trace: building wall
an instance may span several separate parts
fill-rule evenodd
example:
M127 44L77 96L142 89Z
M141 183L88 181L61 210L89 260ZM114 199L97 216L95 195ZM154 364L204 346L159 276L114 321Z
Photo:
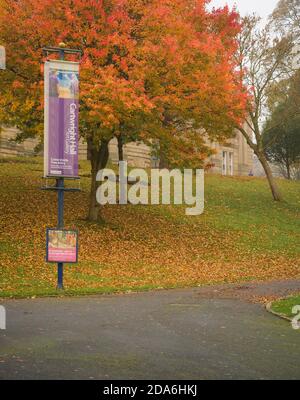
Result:
M0 134L0 157L9 157L25 155L26 156L32 156L36 155L35 150L36 147L39 143L38 139L34 138L26 139L23 143L18 143L14 142L17 132L17 130L13 128L2 127ZM79 159L83 160L87 160L87 148L86 144L80 141L79 148ZM42 155L43 153L42 151L38 154Z
M210 143L211 147L214 149L215 153L214 155L210 157L208 161L212 164L212 168L208 171L214 173L226 175L247 176L251 172L253 173L254 164L253 161L253 151L248 145L244 137L240 132L236 132L236 136L228 141L227 145L222 145L218 143ZM229 153L231 153L233 158L232 167L233 167L231 171L229 160ZM225 151L226 161L226 167L224 170L223 153Z
M217 143L209 143L214 148L215 154L207 161L213 165L209 172L220 174L225 174L223 167L223 152L226 152L227 162L226 175L231 175L229 164L229 155L231 152L233 159L233 175L244 176L249 175L250 171L253 171L254 166L253 161L253 152L250 148L241 134L238 131L236 137L230 140L227 145L221 145ZM18 144L13 141L16 135L16 130L11 128L3 128L0 134L0 157L9 157L21 155L26 155L31 156L35 154L34 150L38 143L38 139L26 139L23 143ZM146 145L142 143L129 143L124 146L124 158L130 166L142 168L158 167L159 162L151 157L151 149ZM115 163L118 162L118 153L117 140L113 138L109 144L110 160ZM87 145L81 139L79 147L79 160L87 160Z
M0 132L0 157L11 157L21 155L26 155L30 156L34 155L34 150L38 143L38 139L27 139L22 143L17 143L12 140L16 137L16 129L10 128L2 128Z
M226 175L244 176L248 176L251 171L253 174L254 162L253 157L254 155L252 150L248 145L245 139L240 132L236 131L236 137L229 140L227 145L221 145L217 143L209 143L215 149L215 154L209 158L208 162L213 165L209 172L219 174L226 174L223 170L223 152L226 152L227 162ZM129 165L142 168L154 167L158 167L159 162L151 157L151 152L149 147L142 143L129 143L124 146L124 160L128 161ZM110 158L114 163L118 162L118 153L117 140L113 139L109 144ZM233 158L232 167L232 173L229 167L229 154L231 153Z
M19 144L14 141L17 133L17 129L3 127L0 133L0 157L11 157L21 155L32 156L36 154L34 150L38 143L38 139L27 139L23 142ZM124 146L124 158L128 163L129 165L142 168L149 168L152 164L151 155L151 151L149 147L142 143L129 143ZM110 158L112 162L118 162L118 153L117 140L112 138L109 145ZM82 139L79 144L79 160L87 160L87 145ZM44 154L41 150L40 155Z
M124 160L128 162L128 165L139 168L149 168L154 166L152 160L150 147L142 143L137 143L134 142L126 144L123 148ZM114 163L118 163L118 148L117 139L115 138L110 141L109 146L110 160Z

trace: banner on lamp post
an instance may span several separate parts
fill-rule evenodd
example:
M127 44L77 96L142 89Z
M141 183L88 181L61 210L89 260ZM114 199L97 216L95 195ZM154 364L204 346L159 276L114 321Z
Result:
M0 46L0 70L5 70L6 68L6 51L4 46Z
M45 111L44 134L44 177L55 177L78 178L78 153L79 131L78 126L79 104L79 63L57 60L52 60L45 63Z

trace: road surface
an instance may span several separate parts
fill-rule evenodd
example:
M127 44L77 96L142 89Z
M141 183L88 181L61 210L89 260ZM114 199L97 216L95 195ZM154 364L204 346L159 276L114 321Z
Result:
M50 298L26 300L1 300L7 311L7 330L0 330L0 379L197 379L300 379L300 331L293 330L288 322L267 313L262 304L251 303L245 293L258 296L280 291L300 289L300 281L259 285L225 286L182 290L160 291L135 294L73 298Z

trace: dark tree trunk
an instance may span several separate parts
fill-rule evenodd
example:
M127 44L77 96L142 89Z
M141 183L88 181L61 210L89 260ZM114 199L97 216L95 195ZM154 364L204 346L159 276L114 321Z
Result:
M118 158L119 162L122 161L124 161L123 144L123 139L122 135L118 135L120 136L117 136L118 146Z
M289 161L287 159L286 163L287 177L288 180L291 180L291 169Z
M101 206L98 203L96 199L96 193L100 183L96 181L96 178L98 171L106 167L109 158L108 141L101 141L100 147L97 146L90 141L88 143L88 147L90 151L91 171L91 186L90 193L89 208L87 218L89 221L96 222L103 222L100 211Z
M282 197L277 184L273 176L273 174L269 164L266 157L263 153L256 153L261 163L266 175L272 194L274 200L277 201L281 201Z
M159 164L159 168L162 169L168 169L169 167L169 165L167 161L165 156L164 156L163 152L160 152Z

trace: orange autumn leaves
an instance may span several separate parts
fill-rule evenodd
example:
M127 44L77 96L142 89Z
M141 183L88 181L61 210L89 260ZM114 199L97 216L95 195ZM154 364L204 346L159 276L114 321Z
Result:
M299 276L299 258L297 254L288 256L283 250L264 252L262 248L257 252L253 251L252 246L241 246L241 238L248 238L248 245L256 241L251 236L252 226L248 227L247 231L215 229L214 222L224 219L224 214L209 202L205 214L194 220L185 216L183 208L174 206L164 207L109 206L104 208L104 216L107 224L103 226L89 223L83 219L86 211L88 183L88 178L82 178L83 192L75 194L66 193L65 210L65 227L79 229L79 265L65 266L65 281L66 289L76 292L97 290L102 291L137 289L148 287L194 286L219 282L236 282L246 280L284 279ZM45 228L56 226L56 211L57 203L56 194L39 190L42 165L42 160L36 159L20 162L0 162L0 296L11 294L26 295L30 293L46 294L49 289L55 292L56 280L56 265L45 264ZM219 204L227 198L229 190L235 197L235 191L245 188L243 202L250 192L237 177L234 181L235 190L230 189L221 177L215 178L208 176L206 180L217 179L214 185L214 193L220 196ZM266 228L266 232L262 231L261 236L270 234Z
M132 139L159 139L169 158L176 162L185 160L190 163L192 158L202 161L209 152L203 141L204 129L212 139L221 140L231 135L233 126L241 122L244 115L246 95L235 76L234 54L236 49L236 36L239 31L238 15L227 8L208 13L206 0L71 0L24 0L20 2L4 0L0 7L0 39L7 46L8 60L8 69L5 80L1 84L0 117L7 123L18 126L25 135L41 134L43 82L40 66L43 60L41 48L45 45L54 45L62 41L69 47L80 48L84 53L81 65L81 135L98 143L103 139L109 139L120 133ZM29 106L22 112L22 106L25 102Z

